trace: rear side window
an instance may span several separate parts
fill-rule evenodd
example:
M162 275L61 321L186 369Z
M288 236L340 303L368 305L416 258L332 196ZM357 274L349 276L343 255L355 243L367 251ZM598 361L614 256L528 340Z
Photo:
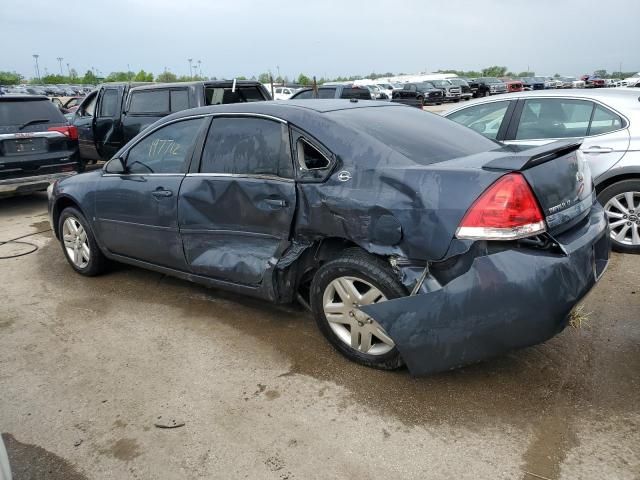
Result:
M488 138L496 139L498 133L509 105L509 101L500 101L472 106L453 113L447 117L447 118L474 130Z
M172 112L175 112L187 109L189 108L188 90L170 90L170 107Z
M288 129L286 125L277 121L259 118L243 117L220 117L213 120L209 130L203 152L200 171L204 173L236 174L245 175L272 175L288 178L292 178L292 164L290 150Z
M330 161L315 147L302 138L297 140L297 151L298 163L301 169L306 170L315 170L324 169L330 166Z
M266 100L260 89L256 86L252 86L242 87L238 86L234 92L231 87L206 87L205 94L207 105L212 105L247 102L262 101Z
M565 99L531 99L526 101L521 115L516 135L517 140L534 139L582 137L587 135L590 119L594 104L590 101Z
M164 113L169 112L169 90L149 90L147 91L132 92L129 113Z
M623 122L621 117L613 112L597 104L590 125L589 135L597 135L606 133L617 130L622 128Z
M44 120L33 125L51 123L66 123L65 119L57 107L46 98L41 100L36 100L18 101L14 100L10 101L4 101L0 100L0 126L20 126L30 121L39 120Z
M465 127L440 116L411 107L396 106L375 108L353 108L328 112L326 115L345 126L365 133L419 165L426 165L500 148L500 145Z
M100 102L99 117L113 117L117 116L118 110L118 91L115 89L105 89Z

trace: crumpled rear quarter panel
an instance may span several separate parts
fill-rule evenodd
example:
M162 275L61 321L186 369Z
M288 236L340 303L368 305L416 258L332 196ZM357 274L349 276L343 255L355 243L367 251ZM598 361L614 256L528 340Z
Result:
M429 293L405 297L361 308L379 322L392 338L413 375L423 375L450 369L498 355L510 350L543 342L558 333L566 326L569 313L578 302L596 284L596 272L602 273L608 260L609 238L605 219L601 207L594 207L589 222L578 231L572 232L564 247L566 255L530 249L512 249L476 258L468 272L459 276L440 289Z

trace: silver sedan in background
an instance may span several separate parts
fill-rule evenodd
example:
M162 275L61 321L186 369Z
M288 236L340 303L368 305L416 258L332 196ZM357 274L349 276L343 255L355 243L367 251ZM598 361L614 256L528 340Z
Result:
M585 138L580 149L590 164L599 201L604 207L608 217L613 247L617 251L640 254L640 91L611 89L592 90L552 91L545 90L515 93L478 100L464 106L447 111L444 116L475 130L485 136L506 144L535 146L566 138Z

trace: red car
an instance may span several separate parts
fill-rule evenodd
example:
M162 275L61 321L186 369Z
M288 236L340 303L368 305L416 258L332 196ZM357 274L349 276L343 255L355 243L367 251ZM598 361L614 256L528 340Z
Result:
M580 78L585 82L585 88L603 88L607 85L606 84L605 80L600 78L588 75L584 75Z
M505 80L504 83L506 84L508 93L516 92L520 92L524 90L524 86L522 81L516 80Z

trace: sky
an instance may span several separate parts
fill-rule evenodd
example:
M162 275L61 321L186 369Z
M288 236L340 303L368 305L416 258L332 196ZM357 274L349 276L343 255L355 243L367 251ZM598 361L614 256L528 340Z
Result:
M640 0L459 0L375 0L355 1L313 0L283 1L237 0L66 0L56 3L49 0L1 1L0 6L0 71L16 71L27 77L34 76L34 54L38 54L41 75L60 72L58 57L63 57L63 70L66 75L67 63L81 74L92 67L105 76L112 71L145 70L158 74L166 68L179 75L189 74L188 58L200 60L203 76L225 78L242 75L249 77L267 71L294 79L300 73L320 77L348 76L375 72L414 73L441 69L478 70L491 65L503 65L516 72L531 69L539 75L582 75L598 69L640 71Z

